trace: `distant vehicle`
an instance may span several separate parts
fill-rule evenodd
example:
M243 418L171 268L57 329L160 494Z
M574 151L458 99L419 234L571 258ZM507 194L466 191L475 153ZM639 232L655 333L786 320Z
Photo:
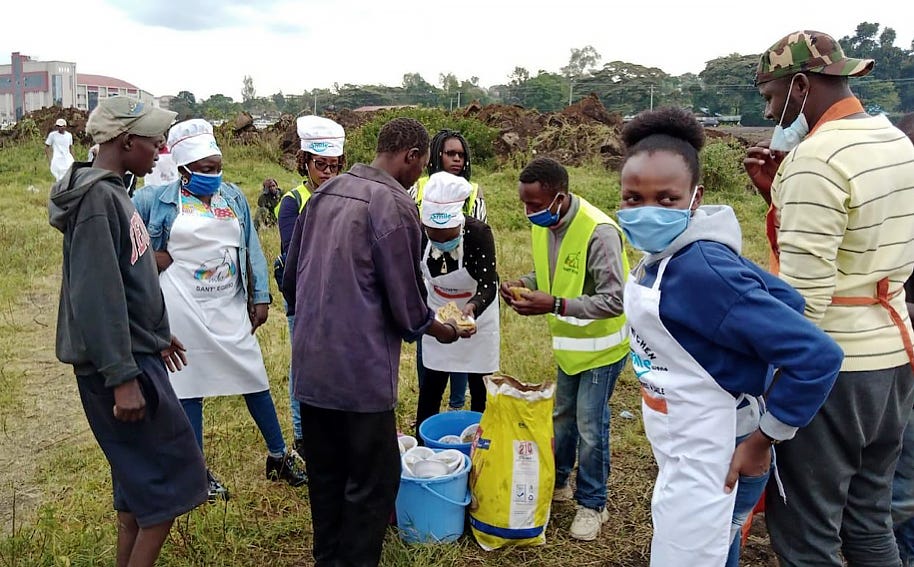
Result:
M715 127L719 126L720 122L718 118L713 116L709 117L697 117L698 121L705 127Z
M276 123L276 120L257 119L253 121L254 127L259 130L268 128L270 126Z

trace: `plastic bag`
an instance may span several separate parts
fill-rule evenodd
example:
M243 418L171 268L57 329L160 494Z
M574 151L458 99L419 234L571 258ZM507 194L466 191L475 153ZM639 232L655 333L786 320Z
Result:
M470 476L471 501L469 511L472 533L483 549L492 550L511 545L518 546L541 545L545 543L545 528L548 523L555 480L553 414L555 386L549 382L537 385L525 384L509 376L488 376L484 378L487 391L486 409L475 436L472 451L472 470Z

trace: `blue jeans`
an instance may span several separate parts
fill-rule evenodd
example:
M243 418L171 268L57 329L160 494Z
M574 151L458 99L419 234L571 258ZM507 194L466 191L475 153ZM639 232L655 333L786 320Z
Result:
M894 524L895 536L902 562L905 567L914 566L914 411L909 416L903 435L901 451L897 462L892 484L892 517Z
M301 422L300 403L294 398L294 374L292 368L292 364L290 359L289 373L288 376L289 384L288 388L289 392L290 410L293 429L293 437L297 440L302 439L302 429ZM289 330L290 344L294 326L295 315L288 315L287 318Z
M286 447L269 389L260 392L245 394L244 398L249 412L259 429L265 441L270 454L276 456L285 454ZM203 398L187 398L180 401L193 429L198 444L202 452L203 446Z
M761 498L772 470L758 476L746 476L740 475L738 483L733 514L731 522L731 542L725 567L739 567L740 550L742 535L742 527L751 512ZM749 435L737 440L737 445L745 439Z
M582 506L601 511L606 504L606 484L610 469L609 432L611 412L608 402L612 394L617 379L626 362L627 356L616 363L588 370L576 375L569 375L558 368L556 396L554 414L556 487L566 486L577 456L579 461L574 499Z
M450 375L450 391L448 404L450 409L460 410L464 408L466 403L466 394L468 383L468 373L452 373ZM417 357L416 361L417 367L417 379L419 387L421 388L424 380L424 367L422 363L421 338L417 342Z

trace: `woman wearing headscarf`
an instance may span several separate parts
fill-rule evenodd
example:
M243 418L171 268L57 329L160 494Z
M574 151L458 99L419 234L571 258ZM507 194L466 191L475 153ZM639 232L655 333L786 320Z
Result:
M180 376L172 376L172 385L188 416L201 449L203 445L203 397L243 394L248 408L267 444L266 476L272 480L282 479L297 487L307 480L288 453L270 394L268 381L259 344L253 332L267 320L270 299L266 262L252 220L248 202L237 186L222 182L222 154L209 123L199 118L175 124L169 132L168 141L180 178L171 184L140 190L133 200L148 229L160 275L160 282L173 332L181 337L193 361ZM228 492L210 472L210 497L228 499Z
M496 300L498 284L494 238L490 227L482 221L464 215L463 207L472 190L470 183L462 177L440 171L431 176L425 186L421 217L426 243L421 265L428 293L428 306L435 311L453 301L465 316L476 320L476 333L471 338L445 345L423 338L421 362L425 376L420 385L416 425L417 432L422 422L439 411L443 393L449 377L452 373L467 373L471 395L471 410L481 412L485 409L486 395L483 376L499 370L499 306Z
M343 127L331 119L312 115L297 118L296 123L297 133L300 139L300 150L296 153L297 170L302 179L300 184L284 194L276 210L276 214L280 237L280 255L274 263L274 275L281 289L286 255L294 230L295 222L311 195L315 191L325 182L338 175L345 165L344 145L345 141L345 133ZM301 417L299 403L293 396L294 380L290 364L289 379L289 395L294 437L293 446L296 455L303 455ZM290 340L294 323L294 307L288 302L286 308Z

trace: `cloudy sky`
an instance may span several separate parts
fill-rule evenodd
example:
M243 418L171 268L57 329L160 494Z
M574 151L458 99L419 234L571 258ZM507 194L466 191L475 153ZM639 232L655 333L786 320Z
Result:
M48 0L4 2L0 40L0 64L8 63L10 52L18 51L38 59L76 62L78 72L108 75L129 81L158 96L188 89L200 99L218 92L239 100L243 75L252 75L258 95L277 93L296 94L315 87L328 88L337 83L400 85L404 73L417 72L434 85L440 73L453 73L461 79L477 76L483 86L504 83L517 65L535 74L540 69L555 71L567 63L571 49L593 45L606 62L618 60L658 67L671 74L702 71L705 61L731 53L758 53L780 37L797 29L817 29L839 37L852 34L860 21L876 22L896 29L898 46L909 47L914 36L914 21L897 0L809 2L739 2L732 0L663 0L627 2L559 0L553 2L501 0L443 2L384 0Z

